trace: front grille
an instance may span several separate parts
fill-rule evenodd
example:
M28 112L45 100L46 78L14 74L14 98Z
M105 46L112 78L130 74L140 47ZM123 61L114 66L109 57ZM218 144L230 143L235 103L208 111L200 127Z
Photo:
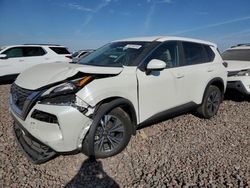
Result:
M9 99L10 106L13 111L17 115L22 119L24 120L33 106L34 106L37 100L41 93L41 91L37 90L31 90L25 89L20 87L15 84L14 83L11 87L11 93Z
M25 102L27 99L34 91L30 90L24 89L20 87L15 84L12 84L11 88L11 92L12 100L15 106L16 105L22 112Z

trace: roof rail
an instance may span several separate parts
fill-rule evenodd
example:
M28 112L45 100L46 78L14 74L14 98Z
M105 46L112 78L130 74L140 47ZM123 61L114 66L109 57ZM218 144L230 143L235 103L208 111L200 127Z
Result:
M233 48L243 46L250 46L250 43L241 43L243 44L239 44L231 46L231 48Z
M31 43L27 43L22 45L38 45L51 46L60 46L62 45L54 44L39 44Z
M250 46L250 43L241 43L243 44L239 44L236 46Z

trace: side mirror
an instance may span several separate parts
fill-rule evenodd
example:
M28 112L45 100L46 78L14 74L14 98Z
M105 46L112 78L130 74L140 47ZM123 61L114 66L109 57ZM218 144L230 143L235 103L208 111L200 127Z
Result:
M166 63L164 61L156 59L152 59L147 65L147 71L160 71L166 68Z
M0 59L7 59L8 58L6 54L0 54Z

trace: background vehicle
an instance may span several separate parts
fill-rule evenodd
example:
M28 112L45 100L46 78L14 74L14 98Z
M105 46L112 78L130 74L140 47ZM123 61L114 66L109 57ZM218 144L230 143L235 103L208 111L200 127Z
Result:
M228 80L227 87L228 89L232 89L237 91L244 95L250 95L250 44L240 44L236 46L233 46L225 51L222 55L222 58L227 62L228 66L227 68L228 72Z
M84 57L89 54L93 52L95 50L90 49L88 50L80 50L76 52L75 52L72 54L73 62L77 62L83 57Z
M7 80L12 80L16 78L18 74L26 69L38 64L42 63L63 62L71 62L72 58L70 53L66 47L58 45L36 44L27 44L23 45L18 45L10 46L3 48L0 52L0 81Z
M163 118L195 109L199 115L205 118L212 118L217 112L225 91L227 73L220 55L215 44L199 40L176 37L145 37L121 40L110 43L81 59L78 64L58 63L48 65L39 65L29 69L20 74L11 88L10 101L10 109L15 121L15 133L21 146L36 163L44 162L58 153L63 152L81 151L86 155L101 158L110 157L122 151L126 146L138 127L146 124L150 124ZM41 147L32 147L33 144Z

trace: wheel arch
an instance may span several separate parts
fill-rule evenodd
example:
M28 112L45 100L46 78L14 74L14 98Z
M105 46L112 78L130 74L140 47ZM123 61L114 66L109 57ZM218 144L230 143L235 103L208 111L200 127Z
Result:
M219 88L221 92L222 101L224 97L225 87L223 79L219 77L215 77L217 78L214 78L208 82L208 83L203 94L202 102L204 99L204 97L209 87L209 86L213 85Z
M137 118L136 111L132 103L132 102L127 99L120 97L110 97L105 99L104 99L97 103L96 108L94 114L94 116L97 112L100 106L104 104L108 104L110 105L109 108L114 109L112 108L118 107L122 108L129 116L131 120L132 126L133 131L132 134L135 135L137 127Z

